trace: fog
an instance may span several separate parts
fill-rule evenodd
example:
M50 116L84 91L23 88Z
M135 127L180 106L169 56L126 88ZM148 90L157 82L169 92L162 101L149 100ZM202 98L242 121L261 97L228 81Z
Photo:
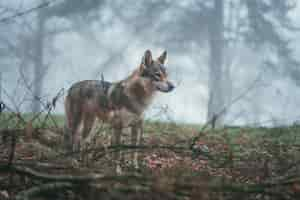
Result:
M88 79L101 79L101 73L107 81L116 81L126 78L132 71L138 67L146 49L150 49L156 58L166 49L168 53L166 66L169 74L169 79L174 81L176 88L172 93L158 93L146 114L148 119L172 121L182 123L206 123L207 117L209 95L210 49L207 29L206 12L200 5L211 7L212 1L197 0L173 1L120 1L98 1L88 0L82 1L56 0L46 6L0 22L0 66L2 77L2 88L1 97L11 108L25 112L31 112L32 93L24 81L24 75L29 85L34 84L34 62L27 57L35 56L37 23L38 13L46 13L43 36L43 74L41 99L46 102L52 100L62 87L66 90L75 82ZM296 72L289 73L296 67L278 61L279 57L273 54L272 48L264 44L259 48L255 48L244 39L237 37L236 41L225 43L223 54L223 62L227 67L230 78L230 89L226 90L228 81L224 81L224 87L221 92L231 96L224 106L227 108L224 123L230 125L276 126L294 123L300 119L299 107L300 103L300 95ZM43 1L26 1L14 0L0 2L0 19L13 16L17 13L38 6ZM230 20L230 15L237 15L237 10L232 10L234 6L229 7L230 3L245 6L237 0L235 1L224 1L224 33L225 39L237 36L233 31L226 32L226 25L239 22ZM298 59L300 36L299 30L289 31L278 28L281 35L289 39L293 57ZM298 4L288 15L293 25L297 26L300 8ZM60 98L54 112L64 114L63 98ZM239 12L240 19L245 18L246 12L244 6ZM267 59L275 62L273 66L264 65ZM225 77L225 69L222 73Z

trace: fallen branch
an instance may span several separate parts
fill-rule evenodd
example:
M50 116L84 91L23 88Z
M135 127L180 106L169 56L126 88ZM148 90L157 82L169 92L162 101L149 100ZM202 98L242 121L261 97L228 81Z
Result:
M33 187L30 188L30 189L23 191L18 194L17 195L15 199L18 200L28 200L43 193L48 192L55 190L70 189L74 187L75 185L71 183L65 182L55 182L53 183L49 183Z
M33 169L26 167L16 166L12 166L11 169L12 170L16 172L18 174L27 176L31 178L36 179L47 181L53 181L60 182L58 181L65 182L87 182L99 180L104 178L104 175L102 174L95 174L95 173L83 175L72 175L62 174L64 175L56 174L49 174L41 172L36 171Z
M3 165L4 166L0 166L0 172L14 171L16 173L20 175L26 176L30 178L45 181L63 182L80 183L88 182L105 181L117 181L121 182L131 180L141 181L145 181L146 177L141 175L135 174L129 174L121 176L106 176L102 174L96 173L89 173L84 175L58 174L50 174L42 172L39 172L35 170L28 167L15 166L11 166Z

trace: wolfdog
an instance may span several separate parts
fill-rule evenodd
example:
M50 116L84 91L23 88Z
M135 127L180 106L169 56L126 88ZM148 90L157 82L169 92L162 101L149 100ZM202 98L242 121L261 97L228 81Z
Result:
M172 91L175 87L167 78L167 71L165 66L165 62L167 57L167 52L165 51L156 59L152 59L152 54L150 50L146 50L143 56L141 63L138 68L133 71L133 73L123 80L116 82L109 82L102 80L85 80L73 84L69 90L65 100L65 109L67 121L67 127L71 145L73 150L79 150L81 141L84 141L90 132L96 118L103 122L109 123L113 129L113 133L111 143L115 145L120 144L122 129L126 127L131 127L131 141L132 145L136 145L140 144L142 133L143 113L151 101L156 91L167 92ZM137 152L132 158L137 160Z

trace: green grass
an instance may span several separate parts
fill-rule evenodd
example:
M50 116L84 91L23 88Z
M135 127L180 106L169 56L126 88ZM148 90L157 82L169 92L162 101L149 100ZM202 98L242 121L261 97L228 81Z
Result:
M256 140L259 138L267 138L271 140L277 141L278 143L295 144L300 144L300 139L299 134L300 130L300 126L294 125L293 126L270 128L258 127L260 128L242 127L227 127L220 129L215 130L209 129L205 129L205 137L209 138L220 137L230 143L236 138L246 135L252 140ZM16 114L10 113L2 113L0 116L0 129L25 128L28 123L32 121L32 126L36 128L63 128L65 121L65 115L47 115L43 114L39 115L28 114L22 114L20 119ZM145 120L144 123L144 130L145 134L158 137L165 137L170 138L170 136L178 139L182 139L189 138L193 136L198 135L202 127L198 124L180 124L176 123Z
M59 127L63 127L64 125L64 116L62 115L56 115L50 114L52 115L47 115L43 114L39 115L30 114L30 113L23 114L20 116L14 113L3 113L1 114L0 115L0 129L22 128L25 128L26 125L31 122L33 127L38 128Z
M164 170L152 171L145 168L144 174L149 173L159 176L158 180L166 180L171 182L163 183L163 185L172 184L175 176L177 181L188 177L192 180L184 180L184 182L189 183L194 181L198 183L202 179L201 174L209 174L211 178L206 177L206 182L220 180L219 177L226 178L233 181L244 183L244 179L247 183L255 183L257 176L262 180L268 180L268 176L275 177L281 177L285 172L285 168L294 163L299 162L300 144L299 131L300 133L300 126L295 125L286 127L269 128L259 127L255 128L251 127L226 127L214 130L208 129L199 133L203 127L196 124L186 124L170 123L147 120L144 122L145 144L151 147L147 150L143 151L144 155L151 156L155 153L155 159L167 163L174 161L173 166ZM33 121L33 126L38 128L42 127L47 128L51 128L57 126L63 129L65 120L64 115L55 115L47 116L43 115L36 117L31 114L25 114L21 116L22 121L15 114L5 113L0 116L0 130L3 128L24 128L28 122ZM175 152L166 149L150 149L155 145L169 146L173 145L182 146L190 151ZM200 134L198 140L199 147L195 146L192 150L184 144ZM56 143L50 143L54 153L51 157L50 161L55 160L58 145L57 139ZM105 170L111 170L110 164L103 165L104 161L99 168L97 165L97 170L101 168ZM205 144L208 150L205 154L197 149ZM198 164L203 168L195 171L192 164ZM97 140L105 139L105 133ZM294 171L299 175L299 170L295 168ZM267 170L269 175L261 174ZM38 137L36 141L44 137ZM48 152L43 154L50 156ZM22 142L18 144L27 144ZM237 178L233 180L232 177Z

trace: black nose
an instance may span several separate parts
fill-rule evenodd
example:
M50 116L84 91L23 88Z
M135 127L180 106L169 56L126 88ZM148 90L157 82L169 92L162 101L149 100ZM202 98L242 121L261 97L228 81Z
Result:
M3 112L6 107L4 103L0 101L0 115L2 112L2 110Z
M172 91L175 87L171 82L168 82L169 91Z

